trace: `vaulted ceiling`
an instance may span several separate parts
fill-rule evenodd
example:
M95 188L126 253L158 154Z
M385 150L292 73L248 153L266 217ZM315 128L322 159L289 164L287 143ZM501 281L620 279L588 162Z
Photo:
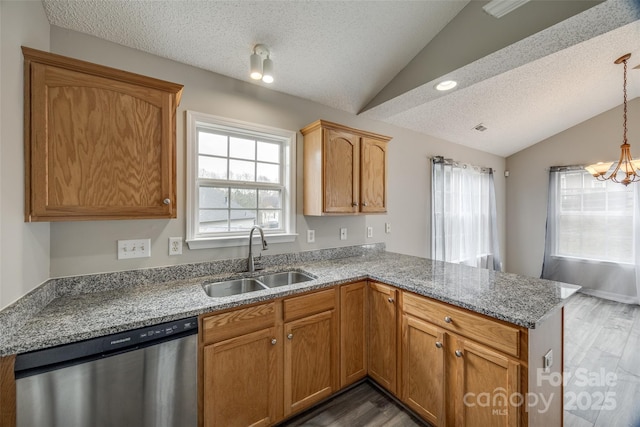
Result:
M413 1L264 1L170 0L166 1L96 0L42 0L50 23L251 83L265 85L248 78L249 58L255 43L267 44L275 65L275 81L267 87L336 108L502 156L508 156L622 103L622 69L612 61L629 51L633 54L629 63L629 100L640 95L640 70L631 69L640 63L640 0L533 0L499 19L483 12L484 1L433 0ZM458 86L450 92L438 92L433 86L444 78L458 81ZM487 130L480 132L473 128L482 123Z

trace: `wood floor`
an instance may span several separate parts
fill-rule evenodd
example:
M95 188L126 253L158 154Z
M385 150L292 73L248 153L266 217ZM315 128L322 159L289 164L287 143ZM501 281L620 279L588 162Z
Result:
M578 293L565 307L565 373L568 378L565 389L565 414L564 427L640 427L640 306L618 303ZM363 426L370 427L403 427L424 426L383 393L369 383L364 383L354 388L282 425L282 426L345 427Z
M319 427L423 427L428 426L412 416L407 412L392 399L368 382L364 382L309 411L281 425L288 427L306 426Z

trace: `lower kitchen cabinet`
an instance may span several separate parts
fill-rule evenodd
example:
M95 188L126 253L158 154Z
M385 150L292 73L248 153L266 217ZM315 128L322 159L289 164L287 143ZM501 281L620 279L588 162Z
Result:
M369 347L368 354L369 376L391 393L396 394L397 380L397 311L396 306L398 290L394 287L374 282L369 282Z
M442 329L416 318L405 314L402 318L402 369L401 380L402 384L400 396L402 401L420 416L436 426L444 425L445 409L444 405L447 392L445 381L445 334Z
M487 347L467 339L453 337L450 341L455 360L455 395L454 400L456 425L471 427L520 427L520 407L511 405L515 397L520 396L520 370L521 364Z
M222 426L228 427L263 426L271 425L276 420L277 398L277 384L274 380L277 376L276 328L268 328L205 346L203 350L203 376L204 388L203 393L204 403L204 423L205 427Z
M338 375L339 371L338 340L337 289L330 289L283 300L284 326L284 413L285 417L309 407L335 393L339 387Z
M340 387L342 388L366 377L368 369L368 342L367 337L368 315L368 304L367 281L362 281L341 286L340 305Z

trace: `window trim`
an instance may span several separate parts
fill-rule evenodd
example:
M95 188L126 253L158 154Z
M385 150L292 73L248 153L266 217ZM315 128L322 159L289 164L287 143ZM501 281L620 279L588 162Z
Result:
M269 243L279 243L294 242L297 236L296 229L296 142L297 132L253 123L187 110L186 114L187 136L186 154L187 160L186 197L186 241L190 249L199 249L244 246L248 244L248 232L244 235L233 235L210 237L199 237L196 229L199 223L198 219L197 179L196 175L198 162L197 137L197 127L207 127L225 132L253 134L257 136L269 136L283 140L284 148L282 156L282 185L284 190L283 201L283 218L284 232L272 233L265 229L265 234ZM229 185L233 187L234 181L229 181Z

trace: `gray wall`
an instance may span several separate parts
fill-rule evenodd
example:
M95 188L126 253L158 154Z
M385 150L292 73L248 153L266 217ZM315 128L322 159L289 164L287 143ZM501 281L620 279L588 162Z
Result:
M514 273L539 277L541 273L544 251L549 166L590 164L600 161L610 161L618 159L620 152L619 146L622 142L622 107L619 106L534 145L507 158L507 168L510 172L506 187L506 246L509 257L509 271ZM628 136L634 158L640 158L640 121L634 118L640 117L640 97L629 103L628 118Z
M43 50L49 50L50 28L40 1L4 1L0 2L0 202L0 308L6 306L31 290L49 277L49 223L24 224L23 149L23 59L20 46L24 45Z
M0 221L1 260L0 309L7 306L48 278L170 265L247 256L247 247L201 250L189 250L185 244L183 256L167 256L168 237L185 236L185 110L192 110L296 131L320 118L391 136L389 147L389 214L358 217L306 217L302 215L302 169L297 170L297 231L301 237L295 243L270 245L269 253L279 253L386 241L388 250L419 256L429 256L430 170L428 156L439 155L496 169L496 186L501 243L505 245L505 159L383 123L369 120L251 83L236 80L121 46L79 33L48 25L40 2L10 2L2 1L2 100L0 160ZM19 48L20 44L48 51L52 52L183 84L185 88L177 118L178 190L178 218L174 220L144 220L37 223L24 224L23 217L22 55ZM116 240L150 237L152 244L152 258L119 261L116 258ZM316 244L306 244L306 229L316 229ZM348 241L339 241L339 227L348 227ZM366 226L374 226L374 238L366 239ZM302 155L302 136L298 133L298 160ZM384 234L384 222L391 222L392 234Z
M51 276L55 277L105 271L112 271L246 256L247 247L205 250L189 250L185 247L183 256L169 257L167 253L168 236L185 236L185 110L192 110L296 131L319 118L391 136L389 147L389 213L385 215L360 217L305 217L301 215L302 197L302 169L298 168L298 204L297 231L301 237L294 244L272 244L268 253L287 252L386 241L388 250L422 256L429 256L428 214L430 210L430 189L428 156L437 154L496 168L499 218L504 232L504 159L382 123L365 119L309 101L277 92L258 85L232 79L61 28L51 27L51 48L52 52L180 83L185 85L177 120L179 212L177 220L67 222L51 224ZM152 239L152 258L116 261L116 239L145 238ZM316 244L306 244L306 229L316 229ZM339 227L348 227L348 241L339 241ZM366 226L374 226L374 238L366 239ZM298 161L302 155L302 137L298 132ZM384 234L384 222L392 223L392 234Z

